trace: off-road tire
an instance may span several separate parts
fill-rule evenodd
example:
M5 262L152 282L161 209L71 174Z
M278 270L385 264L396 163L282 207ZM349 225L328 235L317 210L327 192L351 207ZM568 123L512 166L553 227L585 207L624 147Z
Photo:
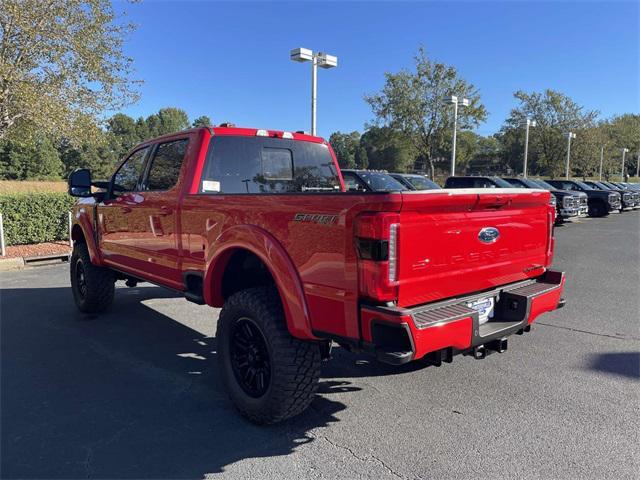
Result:
M115 292L115 274L109 269L96 266L91 263L89 252L86 244L82 243L75 243L70 261L70 278L74 300L79 310L84 313L98 313L104 311L109 308L113 301Z
M217 331L218 364L221 377L231 400L240 413L251 421L258 424L271 424L283 421L304 411L312 401L317 390L320 373L321 358L319 343L304 341L292 337L287 328L279 296L275 288L260 287L247 289L231 295L226 301L219 316ZM249 321L259 330L269 356L268 360L270 376L265 393L257 397L247 393L237 372L238 362L233 352L237 352L234 333L241 324Z

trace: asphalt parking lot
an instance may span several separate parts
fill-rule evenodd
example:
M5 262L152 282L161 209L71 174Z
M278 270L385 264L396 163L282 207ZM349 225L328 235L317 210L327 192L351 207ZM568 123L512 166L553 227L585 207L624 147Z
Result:
M558 228L555 266L568 272L565 309L541 317L530 334L511 338L508 352L479 361L461 357L439 368L414 364L399 369L382 365L363 355L353 355L335 348L333 361L324 365L319 394L307 413L276 427L256 427L237 415L218 382L214 331L218 311L193 305L169 292L145 284L133 289L119 288L112 312L90 319L76 312L68 285L67 264L1 273L1 478L200 478L221 473L237 478L637 478L640 457L640 210L598 219L588 219Z

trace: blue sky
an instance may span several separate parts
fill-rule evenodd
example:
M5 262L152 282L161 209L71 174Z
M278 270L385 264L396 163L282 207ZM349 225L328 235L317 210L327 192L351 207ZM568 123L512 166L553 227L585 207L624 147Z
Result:
M144 81L141 101L123 110L131 116L146 116L165 106L183 107L192 118L207 113L216 124L226 120L244 126L290 130L309 130L310 66L289 61L289 49L301 46L338 55L339 68L319 71L318 134L327 136L334 131L362 131L372 114L362 95L378 91L383 86L384 72L410 67L418 46L423 44L432 58L456 66L462 76L479 88L490 117L477 131L484 136L496 132L514 105L514 90L539 91L549 87L565 93L587 108L601 111L604 117L626 112L639 113L640 2L305 2L287 3L265 2L174 2L147 0L140 4L116 3L116 10L125 10L138 27L126 43L126 53L135 59L136 76Z

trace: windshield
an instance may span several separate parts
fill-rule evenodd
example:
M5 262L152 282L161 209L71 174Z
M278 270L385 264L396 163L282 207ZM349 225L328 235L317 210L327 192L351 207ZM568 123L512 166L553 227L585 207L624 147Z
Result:
M512 188L515 186L508 182L498 177L491 177L491 179L498 187L503 188Z
M587 184L583 182L578 181L574 182L582 188L582 189L587 190L595 190L594 188Z
M366 184L374 191L388 191L407 190L409 189L385 172L361 171L357 173Z
M417 175L412 175L410 176L405 176L406 179L418 190L440 189L441 187L439 185L423 176Z
M593 182L600 188L605 190L609 190L613 189L616 190L619 189L615 186L611 184L603 182Z
M552 191L552 190L556 190L557 188L541 179L534 179L536 180L531 180L539 186L545 189Z

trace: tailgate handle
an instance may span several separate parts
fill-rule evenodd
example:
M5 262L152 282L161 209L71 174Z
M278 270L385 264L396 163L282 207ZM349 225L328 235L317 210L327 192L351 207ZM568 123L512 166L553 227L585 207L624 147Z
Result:
M510 197L506 196L497 195L491 199L487 199L486 203L481 201L479 206L488 209L499 209L503 207L511 204L512 200Z

